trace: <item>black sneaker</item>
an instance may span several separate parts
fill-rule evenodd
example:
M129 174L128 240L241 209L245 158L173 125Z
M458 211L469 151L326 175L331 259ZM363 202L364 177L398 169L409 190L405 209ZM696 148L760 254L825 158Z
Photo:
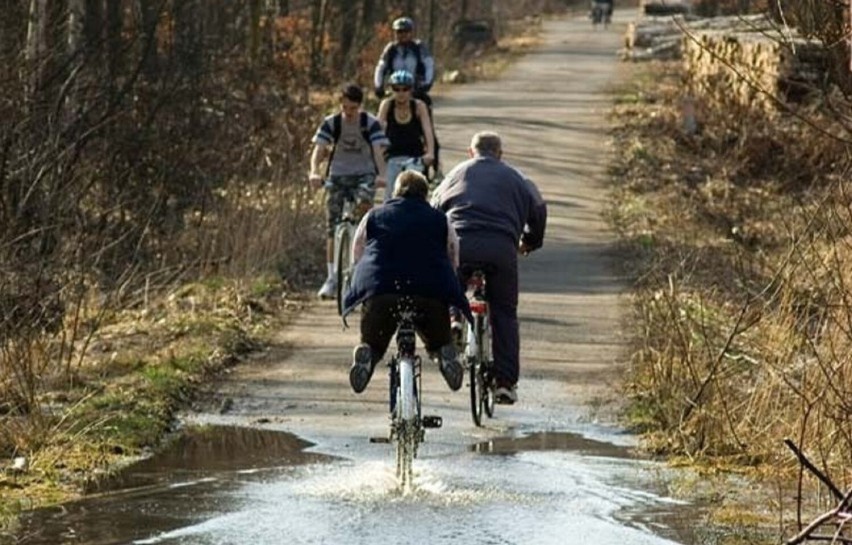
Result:
M362 343L355 348L353 352L353 361L349 375L350 384L355 393L362 393L370 382L374 367L372 363L372 352L369 345Z
M440 370L447 384L451 390L456 391L460 389L462 385L464 377L464 367L459 363L455 346L451 343L441 347L439 354Z
M495 403L503 405L513 405L518 399L516 388L513 384L512 386L498 386L495 390L494 394L495 398Z

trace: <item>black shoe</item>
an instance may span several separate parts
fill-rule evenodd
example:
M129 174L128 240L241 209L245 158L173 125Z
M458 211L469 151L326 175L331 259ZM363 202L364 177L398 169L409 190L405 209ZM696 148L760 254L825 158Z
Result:
M511 386L497 386L494 393L495 403L503 405L511 405L517 402L518 398L515 384Z
M350 384L355 393L359 393L363 392L369 383L373 372L372 353L370 346L366 344L360 344L353 350L353 361L349 375Z
M458 362L456 347L452 344L446 344L439 351L440 370L447 384L451 390L456 391L460 389L462 385L464 377L464 367Z

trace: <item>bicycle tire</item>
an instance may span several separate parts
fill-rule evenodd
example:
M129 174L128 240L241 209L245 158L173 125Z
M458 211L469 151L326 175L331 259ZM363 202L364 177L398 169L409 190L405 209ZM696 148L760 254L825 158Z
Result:
M483 395L483 387L485 386L482 373L481 346L478 346L475 354L469 357L470 404L472 420L477 427L482 427ZM478 339L477 330L479 326L477 322L482 319L476 315L474 324L468 327L473 327L474 331L473 335Z
M336 294L338 314L342 316L344 307L343 303L344 297L349 287L351 280L351 247L352 243L350 231L347 226L340 229L336 238L337 242L336 255L336 277L337 283L336 290Z
M404 492L410 490L413 484L413 461L416 453L418 405L416 389L415 363L412 359L404 357L397 362L398 384L397 391L396 412L397 424L396 445L397 477Z
M487 312L482 318L479 330L480 352L481 356L480 375L482 382L482 397L483 411L488 418L493 418L495 405L493 378L492 368L493 362L491 351L491 341L490 328L484 325L490 321L490 316Z
M479 371L480 366L475 359L471 359L469 370L470 392L470 406L473 423L478 427L482 427L482 397L481 390L483 385Z

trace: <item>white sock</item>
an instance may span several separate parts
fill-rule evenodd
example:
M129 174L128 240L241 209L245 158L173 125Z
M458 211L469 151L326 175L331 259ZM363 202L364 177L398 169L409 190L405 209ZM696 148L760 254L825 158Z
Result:
M328 277L332 279L335 275L334 263L332 262L328 262L330 263L327 263Z

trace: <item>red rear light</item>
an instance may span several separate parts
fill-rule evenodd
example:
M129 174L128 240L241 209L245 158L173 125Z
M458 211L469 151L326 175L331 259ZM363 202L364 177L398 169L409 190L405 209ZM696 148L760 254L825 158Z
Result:
M471 301L470 304L471 312L474 314L485 314L487 311L487 302L483 301Z

